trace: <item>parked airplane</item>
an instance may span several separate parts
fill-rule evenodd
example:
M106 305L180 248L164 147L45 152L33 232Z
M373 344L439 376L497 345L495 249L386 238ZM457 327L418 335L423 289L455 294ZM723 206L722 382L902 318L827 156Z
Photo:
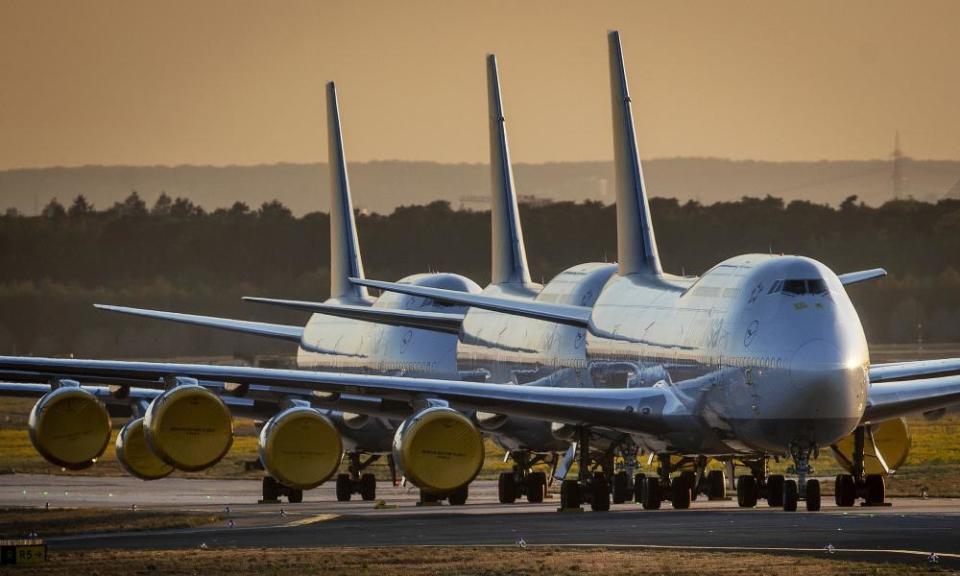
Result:
M960 358L871 366L863 329L843 286L882 275L882 270L838 275L812 259L795 256L747 255L725 260L696 280L664 274L658 256L635 139L630 99L618 34L610 33L610 46L617 176L618 266L590 306L502 294L481 294L355 278L352 283L470 308L461 322L462 339L490 339L483 316L489 312L574 327L586 359L536 354L539 341L523 342L525 350L492 353L484 362L507 372L523 365L553 367L555 372L626 382L626 388L558 387L546 376L524 385L362 374L183 364L10 357L0 357L0 377L31 381L49 378L54 388L34 407L30 431L50 460L83 466L102 452L109 437L109 421L98 397L154 393L144 422L145 436L161 459L184 468L214 459L229 448L229 406L263 396L364 402L367 410L410 414L394 436L401 462L443 477L471 468L477 431L460 411L469 410L555 422L578 430L581 459L588 453L592 429L609 429L625 433L660 459L660 475L641 480L643 506L656 509L665 498L679 508L688 506L692 488L686 476L673 476L672 455L738 459L751 470L737 482L738 503L753 507L761 494L775 499L778 486L783 508L794 511L802 493L809 510L820 509L820 482L806 478L810 457L822 449L850 444L850 473L836 477L836 504L849 507L861 496L870 504L883 501L883 477L868 470L868 455L884 468L888 459L881 430L905 414L935 410L960 402ZM302 448L279 460L293 473L305 469L322 471L340 440L326 417L304 406L297 414L312 425L297 433L279 414L265 430ZM585 501L602 510L610 495L603 477L592 477L582 470L580 481L565 481L560 493L563 507L574 507ZM765 463L769 456L793 458L800 482L767 477ZM81 386L80 381L110 386Z

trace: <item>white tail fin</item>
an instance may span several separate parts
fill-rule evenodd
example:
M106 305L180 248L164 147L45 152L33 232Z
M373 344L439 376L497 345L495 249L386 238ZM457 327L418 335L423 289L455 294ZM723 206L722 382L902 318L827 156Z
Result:
M492 190L491 207L492 253L491 283L496 284L512 283L523 284L531 283L525 251L516 195L500 91L496 56L491 54L487 56L487 70L489 110L490 154Z
M624 275L639 273L662 274L639 155L637 148L630 95L624 66L623 55L618 32L613 31L608 34L610 63L616 185L616 198L619 274Z
M363 267L360 253L343 144L339 113L339 106L335 84L330 81L327 85L327 105L330 193L330 297L353 301L364 301L368 297L366 288L350 283L349 277L363 277Z

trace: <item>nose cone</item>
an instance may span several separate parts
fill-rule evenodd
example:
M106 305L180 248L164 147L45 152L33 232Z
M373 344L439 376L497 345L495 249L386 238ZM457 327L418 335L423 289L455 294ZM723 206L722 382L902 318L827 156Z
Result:
M792 356L790 364L790 381L788 394L781 408L781 417L799 422L809 422L809 428L805 431L801 428L791 441L829 445L849 433L856 425L863 414L867 382L865 363L855 349L843 350L834 343L826 340L816 339L801 345Z

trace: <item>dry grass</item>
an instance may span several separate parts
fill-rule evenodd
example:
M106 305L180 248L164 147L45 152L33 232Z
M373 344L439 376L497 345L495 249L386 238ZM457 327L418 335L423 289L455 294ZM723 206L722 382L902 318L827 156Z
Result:
M846 561L836 557L791 556L744 553L697 553L661 550L642 550L544 548L436 547L407 547L403 548L223 549L176 551L126 551L62 552L53 549L45 566L17 568L17 574L103 576L137 574L205 575L266 574L284 576L307 574L363 575L372 574L423 575L542 575L557 576L587 574L618 576L638 574L662 574L699 576L713 574L724 576L749 575L819 576L836 574L885 576L917 573L918 566Z
M202 513L153 511L142 511L90 508L53 508L49 509L27 508L1 508L0 513L0 538L21 538L32 532L37 532L42 536L102 532L111 532L187 528L215 522L223 519L220 514Z

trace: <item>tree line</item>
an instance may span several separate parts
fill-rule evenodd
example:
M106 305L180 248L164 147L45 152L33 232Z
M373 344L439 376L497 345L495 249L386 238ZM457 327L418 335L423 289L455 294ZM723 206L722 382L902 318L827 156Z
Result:
M206 212L188 199L162 195L149 207L135 191L122 201L99 210L80 195L67 205L52 200L38 216L24 216L12 210L0 217L0 353L159 358L171 357L290 352L290 345L262 339L123 317L92 309L95 302L300 324L305 315L240 302L241 295L255 295L314 300L326 299L329 283L329 217L323 212L296 217L277 200L254 208L238 202L229 207ZM899 199L873 208L850 196L837 207L768 197L710 204L655 197L650 203L664 269L675 274L698 275L726 257L749 252L804 254L820 260L839 273L884 266L891 274L882 280L848 288L871 342L960 341L960 199L929 203ZM357 223L367 277L391 280L422 271L444 271L464 274L482 286L489 281L490 229L488 212L452 209L445 201L421 206L402 206L389 215L358 214ZM547 281L562 270L579 262L616 260L615 207L595 202L520 206L531 273L536 281Z

